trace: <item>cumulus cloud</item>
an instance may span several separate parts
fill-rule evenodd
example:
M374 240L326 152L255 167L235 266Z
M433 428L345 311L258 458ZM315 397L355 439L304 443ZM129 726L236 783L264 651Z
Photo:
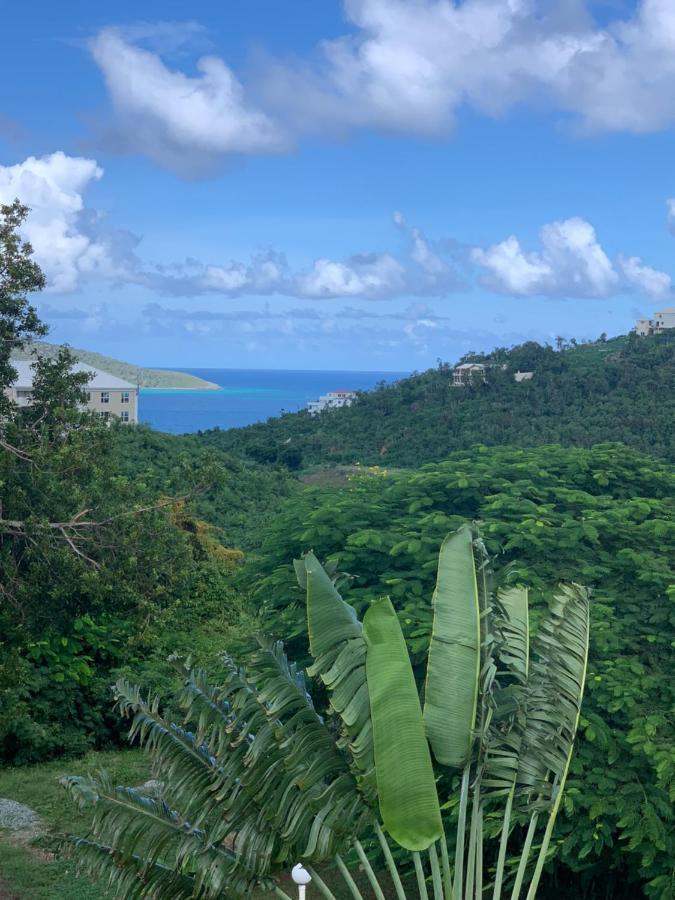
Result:
M139 45L152 29L104 29L90 41L91 54L102 71L117 118L123 145L183 174L204 173L233 155L284 152L303 135L369 128L424 135L445 135L453 129L458 111L466 104L488 116L500 116L526 101L571 117L580 130L644 133L670 127L675 121L675 8L671 0L640 0L631 15L594 19L591 0L568 0L559 3L525 0L343 0L350 32L336 39L322 41L309 58L291 63L262 56L244 83L222 59L212 54L197 60L197 76L169 67L162 58L162 42L151 51ZM175 43L176 25L168 30ZM185 28L191 37L194 25Z
M89 185L102 177L103 171L94 160L67 156L60 151L41 158L29 157L22 162L12 166L0 166L0 203L10 203L17 197L32 209L24 230L25 236L33 245L37 258L48 275L48 290L59 293L76 290L81 275L92 273L112 274L112 263L106 246L88 233L83 194Z
M130 146L159 163L186 173L196 169L210 170L225 156L258 153L277 152L287 147L287 139L269 117L249 103L242 85L227 65L217 56L205 56L197 61L198 76L193 77L169 68L157 54L133 44L125 34L117 29L106 28L90 41L90 52L101 70L118 120L119 132Z
M638 256L628 257L620 257L619 262L622 271L627 281L654 300L660 300L672 296L672 279L668 274L658 270L644 263Z
M23 232L33 245L37 259L47 275L49 292L64 293L76 291L87 277L97 276L118 284L135 284L161 295L178 296L216 295L230 297L277 295L309 299L351 298L384 299L400 296L443 296L464 286L454 265L438 256L421 231L398 221L407 245L397 254L364 252L339 260L323 255L304 268L292 269L283 253L270 248L252 255L251 259L207 262L191 259L166 265L142 260L137 253L140 239L127 231L110 229L101 214L85 205L86 189L104 173L94 160L68 156L59 152L40 158L31 157L13 166L0 166L0 202L11 202L16 196L32 209Z
M583 219L576 217L546 225L540 230L541 247L539 251L525 252L514 235L485 249L475 248L471 253L473 261L488 271L483 283L497 291L522 296L542 295L546 296L605 297L615 293L620 284L620 278L612 263L598 242L594 228Z
M323 44L332 90L357 102L350 115L365 122L398 130L437 133L452 127L455 113L464 102L489 115L500 115L517 103L533 99L542 94L559 109L576 114L584 127L593 130L652 131L668 126L675 118L675 12L671 0L642 0L629 18L615 18L602 26L593 20L591 4L583 1L553 4L528 0L463 0L345 0L347 14L357 30L356 34Z
M274 296L322 300L353 298L383 300L400 297L441 298L467 289L474 272L482 273L482 282L493 291L520 296L607 297L626 290L638 290L657 300L672 294L671 278L636 256L621 255L613 262L601 246L591 224L578 217L548 224L540 230L541 249L527 252L515 236L489 246L472 248L467 261L459 258L453 241L430 239L421 229L408 223L401 212L394 213L393 222L404 245L394 252L360 252L339 260L323 254L304 267L292 267L284 253L272 248L252 254L250 259L208 262L191 259L161 265L143 259L138 252L140 239L128 231L111 229L102 214L86 206L84 196L89 185L102 177L103 172L94 160L57 153L40 158L30 157L14 166L0 166L0 202L11 202L16 196L32 209L24 230L47 277L48 292L73 293L88 279L99 278L112 283L142 286L156 295L183 297L215 295L225 297Z

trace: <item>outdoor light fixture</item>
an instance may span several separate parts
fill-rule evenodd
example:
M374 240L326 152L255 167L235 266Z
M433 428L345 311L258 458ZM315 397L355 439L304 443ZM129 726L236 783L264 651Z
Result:
M306 885L312 881L311 876L301 863L297 863L293 868L291 873L294 883L298 885L298 896L299 900L305 900L305 895Z

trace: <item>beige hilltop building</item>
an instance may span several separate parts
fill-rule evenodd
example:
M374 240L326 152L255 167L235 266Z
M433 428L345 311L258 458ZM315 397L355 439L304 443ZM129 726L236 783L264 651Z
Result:
M86 408L107 420L115 418L124 423L138 423L138 387L122 379L94 367L80 363L75 363L72 368L74 372L87 372L92 376L85 388L87 395ZM17 372L17 378L7 392L9 397L20 406L28 406L32 402L33 386L33 370L31 361L14 361L10 363Z
M660 334L669 329L675 329L675 307L670 307L655 313L654 319L638 319L635 326L635 333L640 336L645 336L653 334Z

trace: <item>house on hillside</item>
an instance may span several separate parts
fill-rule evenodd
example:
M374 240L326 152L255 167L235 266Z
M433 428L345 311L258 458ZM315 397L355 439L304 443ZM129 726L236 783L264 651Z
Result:
M460 386L465 386L468 384L478 384L486 382L486 366L478 363L464 363L455 367L453 371L453 387Z
M75 363L72 371L89 373L91 377L85 388L87 395L86 408L101 416L105 421L115 418L124 423L138 423L138 387L124 380L91 366L80 363ZM17 378L5 393L20 406L29 406L32 400L33 384L33 370L31 361L14 361L10 363L17 372Z
M635 331L638 336L645 336L655 334L660 334L670 329L675 329L675 307L670 307L655 313L654 319L638 319L635 326Z
M327 409L331 409L340 408L344 406L349 406L357 396L356 392L349 390L336 390L320 396L318 400L311 401L307 404L307 408L310 415L315 415Z
M514 373L514 380L518 383L525 381L531 380L534 374L534 371L518 371Z

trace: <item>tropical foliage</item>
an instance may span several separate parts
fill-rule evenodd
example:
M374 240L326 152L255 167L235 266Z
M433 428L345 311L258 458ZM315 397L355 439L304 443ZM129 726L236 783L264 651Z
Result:
M601 442L618 441L655 456L675 461L675 338L668 334L642 339L633 335L590 345L564 346L559 350L531 343L485 355L472 354L464 358L488 365L487 382L454 389L452 367L446 363L361 396L352 406L328 411L312 418L305 412L289 414L246 428L202 433L201 443L268 463L293 458L293 467L338 464L413 466L444 459L449 453L476 445L530 447L552 443L589 448ZM531 381L516 382L513 376L518 370L535 372Z
M69 778L65 783L81 802L94 804L93 839L74 839L90 872L108 871L113 885L127 897L188 897L249 896L258 886L285 897L274 877L298 858L311 865L332 861L356 897L361 896L342 856L353 853L365 868L376 897L385 896L362 842L379 847L398 898L428 895L421 852L428 852L429 877L436 900L481 898L489 872L483 853L483 815L488 809L505 807L492 896L501 898L508 841L518 807L531 814L511 897L520 897L539 816L548 818L527 896L536 894L568 771L580 711L588 650L588 593L577 585L560 587L540 628L534 660L530 670L526 591L516 587L494 593L483 544L466 525L447 539L441 551L434 603L434 648L429 656L424 717L408 653L396 612L388 597L373 602L361 623L311 552L295 565L306 594L312 669L329 689L331 712L342 732L336 741L330 722L317 713L301 673L288 662L279 644L263 644L244 671L226 657L222 685L213 689L202 673L182 665L184 726L173 725L160 714L160 704L124 682L117 684L118 708L133 718L131 732L150 752L162 785L157 797L111 784L107 778ZM430 746L438 763L463 769L459 819L451 867L438 793ZM469 788L473 798L468 842L465 853L466 810ZM411 855L395 860L385 834ZM316 871L315 881L326 898L334 895ZM404 886L414 871L418 882L413 895Z
M455 454L446 461L409 472L366 471L351 478L346 488L315 487L292 499L268 528L265 550L247 574L270 629L286 638L288 651L299 660L307 654L302 598L287 560L311 546L318 557L353 575L343 588L345 597L361 616L373 600L387 592L398 611L418 681L421 685L433 621L427 599L433 589L437 549L446 533L467 518L479 520L487 550L513 569L513 578L528 588L535 631L547 596L558 579L582 581L592 589L589 674L579 739L557 828L556 894L568 897L671 897L673 890L675 767L672 714L675 686L671 678L675 626L673 553L675 478L671 467L620 446L604 446L589 451L551 447L534 450L486 449Z
M27 209L16 203L0 209L0 759L23 763L107 745L119 739L119 726L109 713L109 686L121 668L140 673L172 637L177 643L188 631L193 645L207 619L209 632L221 634L239 615L242 603L231 587L231 573L242 556L225 542L245 539L242 520L257 502L269 510L285 489L272 472L261 476L250 466L207 452L190 455L172 444L163 456L161 437L154 440L142 429L107 428L81 408L87 376L71 370L73 359L67 348L55 356L35 359L32 405L20 408L4 390L13 383L12 353L46 331L28 297L44 285L43 276L18 233ZM205 524L194 506L195 500L208 492L220 496L222 531Z

